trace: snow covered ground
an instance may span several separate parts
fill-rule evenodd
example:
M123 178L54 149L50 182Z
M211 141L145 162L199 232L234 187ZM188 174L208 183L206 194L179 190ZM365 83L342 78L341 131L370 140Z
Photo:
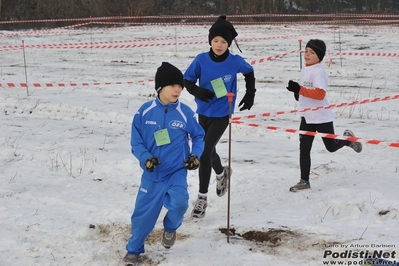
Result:
M399 254L399 197L398 148L388 145L398 142L398 89L398 27L297 25L264 26L236 26L242 55L254 65L257 84L255 104L250 111L236 112L234 116L259 115L253 119L242 118L243 124L232 124L232 168L230 228L235 232L229 239L221 231L227 227L227 196L219 199L214 191L216 184L212 176L207 215L201 220L190 218L191 206L181 227L175 246L167 252L159 243L163 212L146 246L147 253L155 265L333 265L329 261L346 265L359 265L361 251L389 251L391 261L397 260L395 252ZM122 265L126 242L130 234L130 219L142 171L130 151L130 126L132 117L140 105L154 96L154 74L162 61L168 61L184 71L196 54L208 50L207 36L209 25L199 26L151 26L98 29L85 28L37 32L4 32L0 42L0 166L0 265ZM346 147L333 154L326 151L319 135L315 140L312 153L311 190L295 193L287 190L299 180L299 134L286 132L299 127L299 115L288 111L298 108L294 98L285 88L289 79L299 80L300 61L298 40L303 40L302 48L311 37L326 41L328 52L323 63L330 78L329 101L339 106L334 108L336 133L341 135L346 128L351 129L364 143L363 153L358 154ZM196 199L198 188L198 173L192 170L189 174L190 205ZM227 130L218 146L218 151L227 164L229 135ZM184 91L180 100L195 108L193 97ZM366 99L375 101L348 106L339 104ZM238 101L244 94L244 79L240 76ZM340 255L347 251L359 257ZM232 53L239 53L233 42ZM248 123L257 123L260 127L251 127ZM276 126L279 130L271 130L266 126ZM272 113L269 117L261 117L266 112ZM259 243L251 238L266 240ZM20 85L27 81L28 88Z

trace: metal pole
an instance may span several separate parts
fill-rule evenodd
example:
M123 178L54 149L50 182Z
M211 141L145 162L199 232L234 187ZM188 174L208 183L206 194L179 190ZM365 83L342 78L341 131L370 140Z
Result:
M227 243L229 243L230 229L230 196L231 184L230 180L231 172L231 124L232 110L232 106L233 98L235 94L233 93L227 93L228 100L229 104L229 138L228 157L228 165L229 173L227 176L228 194L227 219Z
M29 89L27 77L27 69L26 62L25 49L24 40L22 40L23 51L24 65L25 74L26 88L27 96L29 96Z
M340 30L340 26L338 26L339 42L340 57L340 64L342 68L342 54L341 43Z
M297 40L299 41L299 50L300 64L300 71L302 68L302 47L301 49L302 45L302 40L301 39Z

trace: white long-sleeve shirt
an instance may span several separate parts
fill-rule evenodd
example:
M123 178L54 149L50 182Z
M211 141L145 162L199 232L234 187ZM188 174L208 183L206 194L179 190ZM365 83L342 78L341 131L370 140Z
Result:
M313 89L318 88L327 91L328 83L328 77L324 69L320 63L312 65L303 67L301 71L300 80L299 85L300 85L308 89ZM335 119L331 109L326 109L322 108L314 111L306 111L301 114L302 118L303 116L308 124L317 124L331 122ZM329 106L329 103L326 95L323 100L318 100L299 95L299 111L308 108L313 108L325 106Z

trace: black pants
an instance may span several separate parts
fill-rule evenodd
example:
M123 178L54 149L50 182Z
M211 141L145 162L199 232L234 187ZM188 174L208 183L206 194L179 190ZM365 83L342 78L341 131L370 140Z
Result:
M199 176L199 193L207 193L208 191L212 169L218 174L223 173L223 167L219 156L216 151L216 146L227 127L229 122L229 118L228 116L220 118L210 118L205 116L199 115L199 123L203 128L205 132L204 143L204 149L202 155L200 159Z
M309 180L309 177L311 165L311 152L312 144L315 136L311 136L300 134L300 161L301 179ZM324 123L318 124L307 124L305 118L301 118L300 130L314 132L334 134L334 129L333 122ZM328 138L322 138L324 144L326 148L329 152L334 152L349 144L350 142L345 140L341 140Z

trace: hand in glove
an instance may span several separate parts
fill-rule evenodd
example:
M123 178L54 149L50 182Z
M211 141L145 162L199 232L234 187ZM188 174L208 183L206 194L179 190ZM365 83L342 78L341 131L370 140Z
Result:
M148 158L145 164L146 170L149 172L153 172L153 171L156 167L157 166L160 164L160 160L156 157L152 156Z
M209 100L212 100L215 95L215 93L209 90L203 88L197 87L193 88L192 87L191 94L193 95L200 100L205 102L209 102Z
M194 154L190 154L186 159L184 162L184 167L188 170L194 170L198 168L200 163L199 158Z
M288 87L286 87L287 89L288 90L294 93L299 94L300 89L300 85L298 83L291 80L290 80L288 84Z
M294 93L294 97L296 101L299 101L299 94L298 93Z
M255 95L251 93L246 92L246 93L243 98L240 102L238 106L239 107L241 107L241 105L243 105L241 109L239 110L241 111L246 110L250 110L253 105L254 101L254 99Z
M195 83L186 79L184 79L185 86L188 92L197 98L205 102L209 102L215 95L216 94L212 91L202 88L198 87Z

